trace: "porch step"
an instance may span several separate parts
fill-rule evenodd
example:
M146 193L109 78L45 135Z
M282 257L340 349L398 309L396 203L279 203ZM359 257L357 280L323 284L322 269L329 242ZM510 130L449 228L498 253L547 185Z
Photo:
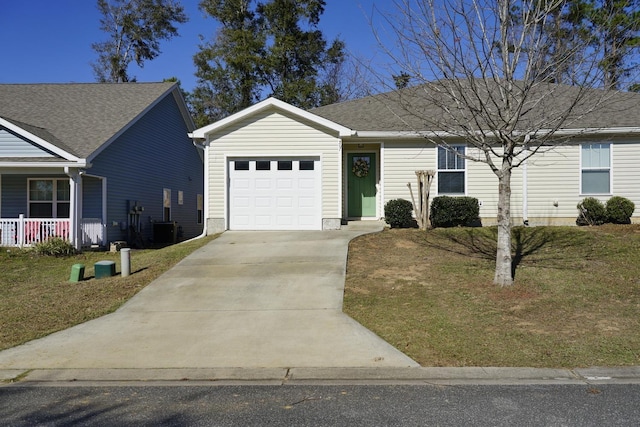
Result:
M95 278L97 279L114 276L115 274L115 261L104 260L103 261L99 261L94 264Z

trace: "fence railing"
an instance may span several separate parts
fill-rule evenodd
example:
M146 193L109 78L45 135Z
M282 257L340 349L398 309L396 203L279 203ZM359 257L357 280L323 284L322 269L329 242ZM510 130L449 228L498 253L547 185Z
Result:
M81 243L83 247L96 246L104 246L104 230L102 222L100 218L83 218L81 221Z
M24 218L22 215L18 218L0 219L0 246L5 247L18 247L29 246L46 240L52 237L60 237L66 240L70 240L70 219L34 218ZM89 218L81 220L81 240L82 246L103 245L103 229L101 219Z

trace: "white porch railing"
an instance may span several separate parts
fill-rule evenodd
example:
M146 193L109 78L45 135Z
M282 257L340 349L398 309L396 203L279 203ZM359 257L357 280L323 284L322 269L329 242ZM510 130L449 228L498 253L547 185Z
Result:
M25 218L21 216L18 218L4 219L0 219L0 247L27 247L55 236L60 237L66 240L70 240L70 219L34 218ZM81 246L103 245L103 228L101 219L89 218L81 220Z
M83 218L81 221L81 244L83 247L96 246L104 246L104 230L102 222L100 218Z

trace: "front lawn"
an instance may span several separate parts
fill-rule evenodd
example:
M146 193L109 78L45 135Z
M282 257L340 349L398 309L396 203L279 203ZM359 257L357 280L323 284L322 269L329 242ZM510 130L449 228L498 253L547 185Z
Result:
M496 228L471 228L437 229L425 232L413 229L394 229L358 238L350 244L344 307L345 312L424 366L486 366L571 367L640 365L640 225L607 225L599 227L538 227L514 229L514 249L516 264L515 286L503 289L493 284Z
M0 248L0 350L8 348L101 316L115 310L141 289L196 249L211 241L215 236L159 249L131 250L131 276L120 278L120 253L100 252L86 252L77 256L60 258L37 256L31 251L14 248ZM117 276L95 280L93 266L99 260L112 260L116 262ZM75 283L69 282L71 267L77 263L85 264L85 280Z

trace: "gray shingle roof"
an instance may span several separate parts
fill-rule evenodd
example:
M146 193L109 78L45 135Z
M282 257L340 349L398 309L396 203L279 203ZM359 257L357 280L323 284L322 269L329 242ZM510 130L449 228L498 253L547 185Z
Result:
M98 148L110 139L164 94L171 90L176 83L134 83L106 84L102 83L60 84L0 84L0 116L43 139L80 158L86 158Z
M441 81L329 105L310 110L310 112L356 131L398 131L448 131L477 120L483 125L472 124L473 129L480 127L487 129L485 114L472 114L468 110L456 108L453 98L446 94L447 81ZM563 119L560 128L569 129L594 128L598 129L622 127L640 127L640 93L619 92L591 89L583 92L584 96L571 113ZM516 129L527 131L548 128L560 122L560 115L566 112L571 103L580 96L580 88L574 86L547 84L540 84L533 89L519 116ZM481 96L476 100L470 99L479 108L490 108L497 118L505 110L498 95L499 85L491 83L476 90ZM459 95L472 95L471 82L462 80L462 89L454 92ZM437 104L447 106L452 114L443 114L443 110Z

